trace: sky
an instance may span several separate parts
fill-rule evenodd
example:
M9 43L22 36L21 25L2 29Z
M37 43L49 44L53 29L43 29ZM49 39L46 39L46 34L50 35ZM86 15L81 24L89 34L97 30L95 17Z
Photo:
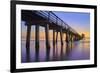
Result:
M85 34L85 37L90 37L90 14L88 13L84 13L80 12L82 13L76 12L52 12L55 14L66 23L74 29L80 34L83 34L81 33ZM23 20L21 24L22 32L22 38L24 38L25 40L26 36L25 37L27 28L27 26L26 28L25 23ZM44 30L45 32L44 27L39 27L40 29L40 37L39 35L40 39L45 39L45 35ZM33 38L34 40L35 36L35 26L32 26L31 29L31 38ZM49 36L51 40L52 38L52 31L51 30L49 32L50 36Z
M65 22L79 33L81 34L82 33L86 34L86 38L87 37L89 37L89 34L86 33L89 33L90 31L90 14L89 13L85 13L73 12L54 12L55 14Z

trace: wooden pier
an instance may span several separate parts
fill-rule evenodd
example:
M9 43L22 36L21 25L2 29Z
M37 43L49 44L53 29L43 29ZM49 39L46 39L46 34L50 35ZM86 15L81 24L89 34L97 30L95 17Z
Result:
M35 51L36 61L38 61L39 55L39 47L40 49L39 44L39 35L40 37L39 32L39 26L41 26L45 28L45 35L46 43L45 41L46 49L46 59L48 62L50 55L50 47L49 34L49 30L53 30L53 54L55 57L55 53L56 49L55 48L57 44L58 34L58 32L60 32L61 48L61 54L63 51L63 40L64 42L63 37L64 33L66 36L66 41L65 39L66 43L66 47L68 47L68 43L71 42L77 41L82 39L82 36L81 36L72 28L66 23L52 12L50 11L36 11L26 10L22 10L21 13L21 20L26 22L25 26L27 26L26 45L26 51L29 52L30 50L30 42L31 28L32 30L31 26L35 26Z

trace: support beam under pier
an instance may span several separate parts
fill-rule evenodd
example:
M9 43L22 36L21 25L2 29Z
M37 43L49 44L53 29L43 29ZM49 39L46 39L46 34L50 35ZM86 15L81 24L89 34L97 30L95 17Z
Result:
M30 37L31 33L30 35L31 31L31 24L29 23L27 23L27 29L26 42L26 58L29 63L30 51Z
M49 34L49 24L47 24L45 28L46 41L46 59L48 62L50 55L50 47Z
M36 61L39 61L39 27L38 23L35 27L35 55Z
M66 32L66 40L65 38L66 44L66 53L68 53L69 48L68 44L69 46L69 38L68 40L69 36L68 38L68 32Z
M73 34L71 32L70 37L71 45L71 49L72 51L72 47L73 45L72 46L73 42Z
M55 42L56 44L55 39L55 30L53 30L53 58L55 58Z
M60 32L61 44L61 59L63 55L63 33L61 28Z
M56 29L56 57L58 54L58 42L57 44L58 40L58 31Z

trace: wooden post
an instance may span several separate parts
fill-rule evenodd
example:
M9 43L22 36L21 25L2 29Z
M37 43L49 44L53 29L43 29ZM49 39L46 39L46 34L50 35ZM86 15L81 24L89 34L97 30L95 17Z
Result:
M67 40L69 44L70 42L70 34L69 30L67 30L66 34L67 36Z
M70 36L71 42L71 51L72 49L72 44L73 36L71 32Z
M75 39L75 35L73 35L73 42Z
M62 28L60 33L61 41L61 45L63 45L63 35Z
M29 23L27 23L27 30L26 43L26 54L27 60L29 63L30 51L30 38L31 28L31 24Z
M53 30L53 56L55 59L55 30Z
M68 32L66 32L66 39L65 40L67 44L68 42Z
M73 34L71 34L71 42L73 42Z
M77 41L77 36L75 34L75 41Z
M48 62L50 53L50 48L49 35L49 24L47 24L45 28L46 38L46 59Z
M74 42L75 40L75 34L73 40Z
M35 30L35 53L36 61L40 60L39 59L39 25L36 25Z
M60 32L61 44L61 59L63 55L63 33L61 28Z
M70 30L68 34L69 44L69 52L71 49L71 34Z
M58 35L58 31L56 29L56 57L58 53L57 54L58 50L58 46L57 48L58 44L57 46Z
M56 45L57 43L58 35L58 31L56 31Z
M68 32L66 32L66 54L68 51L68 43L69 45L68 40Z

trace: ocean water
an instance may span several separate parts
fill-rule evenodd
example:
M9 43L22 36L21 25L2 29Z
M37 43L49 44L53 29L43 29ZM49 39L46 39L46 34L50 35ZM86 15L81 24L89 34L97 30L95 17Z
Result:
M37 58L35 50L35 40L31 40L30 43L30 49L28 53L27 53L25 45L26 45L26 40L21 40L21 61L22 63L33 62L38 62L53 61L61 61L76 60L86 60L90 59L90 42L84 39L85 40L75 41L71 43L72 42L66 43L67 42L63 41L63 47L61 46L61 42L59 39L56 45L55 44L55 48L53 48L54 46L53 47L53 42L54 41L50 40L50 44L49 57L48 55L45 43L45 40L40 40L39 43L39 51L38 58ZM47 59L48 56L48 61Z

